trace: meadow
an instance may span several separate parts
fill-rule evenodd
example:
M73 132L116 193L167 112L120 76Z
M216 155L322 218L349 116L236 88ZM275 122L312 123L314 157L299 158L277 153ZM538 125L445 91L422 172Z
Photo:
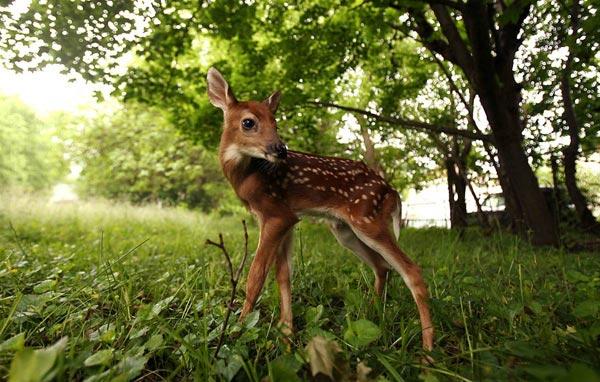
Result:
M421 364L420 333L416 309L408 291L396 274L390 278L383 299L374 297L372 272L338 244L324 226L308 220L297 225L294 246L293 306L296 332L289 343L277 328L278 296L276 284L271 276L253 314L245 322L237 323L245 282L241 282L231 323L218 357L213 358L231 290L224 258L216 248L205 245L206 238L216 240L220 232L236 264L245 250L241 219L248 219L251 249L257 244L257 228L249 214L218 216L177 209L93 201L70 204L50 204L42 197L0 193L0 378L12 381L198 380L281 381L310 380L315 369L323 371L314 379L325 380L328 373L336 380L381 381L495 381L499 380L600 381L600 258L598 253L571 253L556 249L537 249L507 233L486 236L474 229L459 233L443 229L403 229L399 241L401 246L422 268L431 293L431 307L436 329L435 364Z

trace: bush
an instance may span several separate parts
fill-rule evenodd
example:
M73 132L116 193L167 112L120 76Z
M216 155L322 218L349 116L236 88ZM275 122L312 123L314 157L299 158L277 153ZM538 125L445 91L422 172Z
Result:
M92 120L74 139L73 155L75 160L81 164L82 170L79 181L80 191L87 195L127 200L136 203L153 203L183 206L208 210L215 208L231 191L223 176L219 167L216 153L208 151L186 139L157 111L133 105L129 106L113 115L102 115Z

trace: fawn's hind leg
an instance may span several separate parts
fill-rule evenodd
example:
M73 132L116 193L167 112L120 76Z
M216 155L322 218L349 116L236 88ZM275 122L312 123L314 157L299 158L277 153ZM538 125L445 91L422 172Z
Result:
M360 240L352 230L349 225L338 219L329 221L329 226L331 231L341 245L353 252L358 257L366 263L373 271L375 275L375 282L374 286L376 294L382 296L388 272L391 267L380 254L372 249Z
M399 249L388 228L386 223L381 220L377 220L369 224L356 223L351 225L351 228L361 241L377 252L399 273L410 290L418 309L422 331L422 340L424 349L431 351L433 346L434 331L428 305L428 293L426 285L421 275L421 271L418 265L412 262L408 256Z

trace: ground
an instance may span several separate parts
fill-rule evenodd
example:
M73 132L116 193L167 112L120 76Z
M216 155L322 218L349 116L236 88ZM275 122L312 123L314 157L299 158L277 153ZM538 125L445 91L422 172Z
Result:
M236 323L243 295L243 281L230 328L217 360L212 361L231 289L224 259L218 249L204 245L206 238L217 240L219 231L237 263L243 252L242 217L249 220L251 249L257 244L257 230L250 216L217 216L170 208L138 207L99 201L49 205L43 198L25 195L0 194L0 379L10 374L10 380L165 380L263 380L286 381L311 379L312 369L331 373L335 379L407 381L414 380L600 380L600 315L600 258L598 253L568 253L554 249L535 249L509 234L485 236L475 230L463 234L441 229L405 229L401 234L399 244L422 268L430 289L432 312L436 328L435 364L421 364L420 335L415 305L398 275L391 276L384 300L374 297L371 271L338 245L324 227L305 220L297 227L294 245L293 307L297 332L289 344L277 328L278 298L275 282L271 277L253 315L244 323Z

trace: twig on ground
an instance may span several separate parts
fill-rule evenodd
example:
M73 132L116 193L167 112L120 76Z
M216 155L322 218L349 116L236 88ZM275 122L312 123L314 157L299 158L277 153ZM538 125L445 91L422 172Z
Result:
M242 221L244 232L244 255L235 273L234 272L231 257L225 246L222 233L219 234L219 243L213 241L209 239L205 240L207 245L212 245L220 249L226 260L228 270L230 275L231 293L229 301L227 306L227 310L218 343L212 359L216 359L224 341L229 319L231 314L234 309L233 303L234 303L236 293L239 280L244 267L244 265L248 256L248 237L247 226L245 220Z

